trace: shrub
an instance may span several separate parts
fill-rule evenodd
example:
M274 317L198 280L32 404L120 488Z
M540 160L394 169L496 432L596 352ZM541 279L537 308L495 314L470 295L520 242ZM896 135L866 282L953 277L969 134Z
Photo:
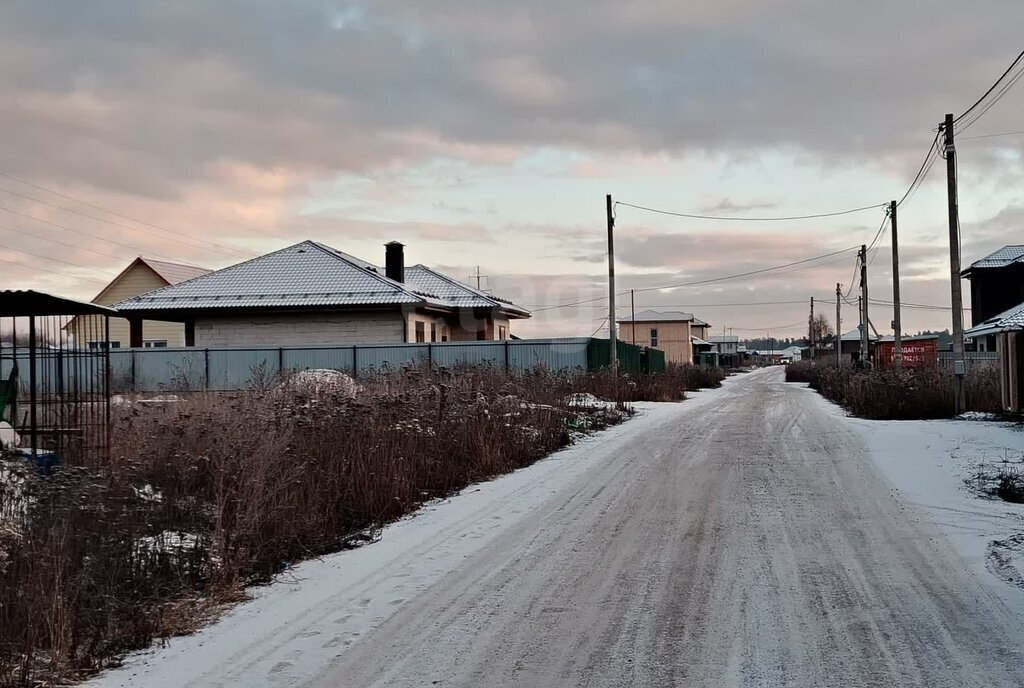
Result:
M259 382L246 392L175 397L164 404L115 406L112 455L89 466L66 466L53 477L0 481L0 687L79 678L113 663L125 651L146 646L153 638L189 632L207 620L222 603L239 599L246 585L265 581L294 562L365 542L382 526L431 499L447 495L476 481L525 466L569 443L573 432L588 431L619 422L627 412L626 401L681 399L685 390L718 383L723 375L690 366L655 375L619 376L536 370L512 376L494 367L421 368L384 372L366 381L356 395L344 385ZM587 391L613 404L574 405L571 395Z
M886 368L858 370L851 367L813 361L803 361L787 366L786 381L806 382L825 397L846 408L854 414L863 418L900 420L942 418L952 417L955 411L953 374L948 369L936 366L915 368ZM1000 409L1001 400L997 369L992 366L973 366L965 380L965 394L968 410L994 412Z

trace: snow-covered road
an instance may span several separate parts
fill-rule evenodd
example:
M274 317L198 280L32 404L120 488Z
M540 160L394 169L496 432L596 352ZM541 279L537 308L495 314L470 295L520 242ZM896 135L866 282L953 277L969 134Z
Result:
M878 470L880 445L873 443L871 425L846 418L810 390L783 383L780 368L740 376L683 404L650 406L642 416L513 475L480 486L386 530L381 542L295 568L293 582L271 585L210 629L138 658L93 682L98 686L315 686L324 688L378 686L552 687L571 686L803 687L852 686L1024 686L1024 605L1015 604L1024 592L997 579L961 554L933 518Z

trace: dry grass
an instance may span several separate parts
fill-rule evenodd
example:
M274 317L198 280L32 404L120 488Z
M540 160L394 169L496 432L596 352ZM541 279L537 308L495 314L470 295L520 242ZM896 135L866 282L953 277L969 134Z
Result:
M297 561L366 542L383 525L411 511L428 500L453 493L471 483L523 467L569 443L580 427L592 431L620 421L627 411L622 402L612 409L571 407L567 397L581 391L619 402L647 399L676 400L696 384L718 384L718 375L682 367L661 375L616 380L607 373L572 375L540 371L512 376L488 367L454 370L415 369L379 376L358 394L269 390L267 384L233 395L200 395L175 403L119 406L112 457L95 465L65 467L53 477L0 481L0 686L25 686L79 678L118 661L125 651L148 646L153 639L190 632L244 594L245 585L264 582Z
M857 416L874 419L897 420L947 418L954 417L953 375L949 370L939 367L898 369L890 368L867 370L856 370L851 367L802 360L787 367L786 381L805 382L824 396L847 409ZM998 371L995 367L982 365L971 368L966 378L966 398L968 411L999 412L1001 404Z

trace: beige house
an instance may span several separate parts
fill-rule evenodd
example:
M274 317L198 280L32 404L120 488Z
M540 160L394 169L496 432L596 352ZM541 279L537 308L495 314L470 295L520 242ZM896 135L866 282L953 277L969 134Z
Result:
M158 320L184 323L184 346L216 347L333 345L498 340L509 339L511 320L531 317L528 310L421 265L405 268L403 244L387 243L383 268L314 241L306 241L202 276L184 283L128 298L116 304L116 308L133 322L129 340L135 347L143 340L144 322Z
M624 341L665 351L666 363L686 364L694 362L695 340L699 343L707 337L710 326L689 313L670 311L646 310L619 321L619 337Z
M133 261L91 301L95 304L109 306L126 299L182 282L206 274L209 270L189 265L154 260L140 256ZM164 321L144 320L141 324L141 347L170 347L183 346L185 341L184 324ZM66 327L76 346L83 348L102 347L103 331L99 316L84 315L73 318ZM110 348L120 348L130 346L130 325L128 319L110 318Z

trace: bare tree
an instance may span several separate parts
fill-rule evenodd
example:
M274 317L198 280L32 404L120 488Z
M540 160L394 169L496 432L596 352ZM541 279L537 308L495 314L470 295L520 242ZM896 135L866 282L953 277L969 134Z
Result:
M810 335L816 346L821 346L831 341L834 337L835 333L828 318L822 313L818 313L812 322Z

